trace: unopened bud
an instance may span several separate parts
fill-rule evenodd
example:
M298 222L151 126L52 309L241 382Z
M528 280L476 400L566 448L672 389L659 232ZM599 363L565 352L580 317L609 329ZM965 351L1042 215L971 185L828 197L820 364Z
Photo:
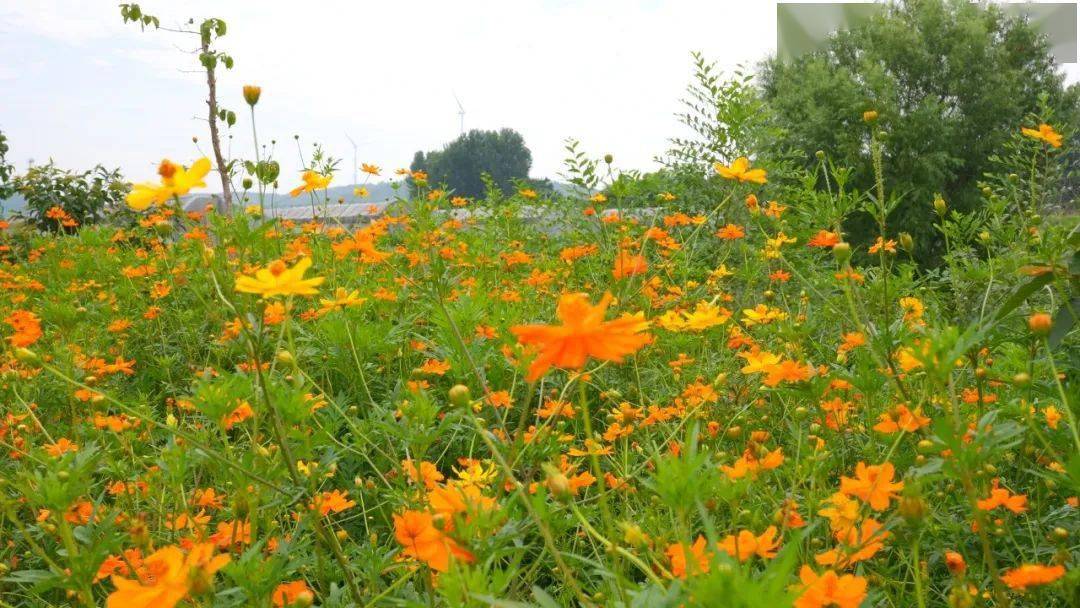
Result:
M243 96L247 104L253 107L258 103L261 93L261 89L259 86L251 85L243 85Z
M30 365L40 363L40 357L34 352L24 347L19 347L14 350L14 357L21 363Z
M1038 336L1044 336L1048 335L1052 326L1052 319L1049 314L1040 312L1031 315L1028 320L1028 325L1031 332Z
M938 194L933 201L933 206L935 211L940 217L944 217L947 211L947 205L944 199Z
M832 249L834 257L839 263L844 264L851 258L851 245L842 241L835 244Z
M913 249L914 245L913 238L908 232L902 232L899 237L899 241L902 248L906 251L910 253Z
M458 384L450 388L448 392L448 398L451 404L458 407L464 407L468 405L471 400L470 390L466 385Z

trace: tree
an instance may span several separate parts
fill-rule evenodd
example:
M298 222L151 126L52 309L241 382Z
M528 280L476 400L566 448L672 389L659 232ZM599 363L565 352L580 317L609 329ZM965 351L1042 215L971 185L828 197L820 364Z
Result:
M7 142L7 137L0 131L0 203L11 197L15 192L15 187L12 180L15 178L15 172L14 167L7 161L6 156L10 148Z
M499 131L472 130L446 145L442 150L425 153L421 151L416 152L410 170L427 172L429 184L445 184L455 195L478 198L485 194L485 185L482 179L483 174L489 175L494 183L507 195L514 191L514 180L527 180L532 160L530 151L525 145L523 137L516 131L504 128Z
M907 0L886 6L882 13L856 28L836 35L825 48L787 64L774 58L763 65L761 89L784 135L771 143L773 155L790 155L812 168L817 150L824 151L836 164L854 168L851 185L865 192L871 191L874 177L868 146L871 128L884 132L884 174L888 191L903 198L888 220L893 229L914 234L921 262L934 260L942 245L932 226L931 200L940 192L953 210L970 211L984 204L976 184L989 168L988 160L1008 138L1040 110L1042 96L1065 132L1077 120L1077 87L1063 88L1063 76L1057 72L1047 41L1024 20L1005 16L997 7L976 5L965 0ZM850 239L862 243L876 235L868 217L855 215L846 226ZM863 123L864 111L876 110L879 119L870 125Z
M134 22L144 29L149 26L169 32L190 35L198 35L199 45L195 52L205 73L208 90L207 103L209 132L217 170L222 184L222 200L226 211L231 210L232 190L230 175L232 163L225 160L221 147L218 120L223 120L230 128L236 121L235 112L220 106L217 96L217 80L216 71L219 64L230 70L235 65L232 56L218 50L213 46L217 39L225 35L227 30L225 21L217 18L204 19L196 30L186 28L162 28L157 17L143 13L139 4L120 4L123 23ZM194 20L188 20L188 26L194 25Z

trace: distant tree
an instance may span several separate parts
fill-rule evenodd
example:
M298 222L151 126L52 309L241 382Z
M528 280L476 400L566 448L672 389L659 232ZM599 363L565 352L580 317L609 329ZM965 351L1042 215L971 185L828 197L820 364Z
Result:
M13 181L15 175L14 168L7 160L6 156L9 150L6 136L0 131L0 203L9 198L15 193L15 188Z
M887 134L884 151L885 178L889 190L903 199L888 221L895 230L914 234L920 260L930 261L940 253L940 241L932 226L931 201L939 191L954 210L969 211L984 204L976 184L990 167L988 158L1035 113L1050 109L1060 131L1069 131L1077 116L1078 88L1066 88L1050 54L1048 42L1023 19L1007 17L995 5L984 6L964 0L908 0L888 4L882 14L853 29L838 33L825 48L789 63L774 59L765 63L761 83L763 94L784 134L771 144L773 156L786 155L811 166L815 161L815 151L822 150L839 165L854 168L852 186L868 192L874 179L868 147L870 128L879 128ZM853 217L847 227L851 239L864 242L873 236L869 217ZM863 111L877 110L878 122L871 127L863 123Z
M444 184L458 196L481 197L485 194L485 185L481 174L488 174L496 185L506 194L514 192L514 180L527 180L532 158L522 136L511 128L498 131L472 130L446 145L442 150L425 153L421 151L416 152L410 170L427 172L430 185Z

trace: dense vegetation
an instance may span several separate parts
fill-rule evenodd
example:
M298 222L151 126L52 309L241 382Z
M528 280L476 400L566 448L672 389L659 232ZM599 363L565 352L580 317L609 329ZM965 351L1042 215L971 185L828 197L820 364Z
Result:
M888 106L857 105L834 126L864 144L862 151L808 150L805 164L767 145L780 134L747 76L725 79L698 56L683 120L693 135L673 141L662 172L646 176L619 171L615 157L592 159L569 140L565 176L576 191L556 197L521 183L465 197L421 169L395 171L398 197L384 212L349 226L328 218L299 223L266 217L277 179L324 217L336 161L317 149L301 177L278 176L271 158L235 159L242 209L183 211L180 198L204 188L218 168L206 157L184 165L164 159L153 182L131 185L104 218L77 219L62 195L43 214L63 230L28 222L0 223L1 328L0 408L0 606L215 607L529 606L699 607L1080 606L1080 390L1080 227L1068 201L1071 126L1034 112L1022 115L990 150L972 203L959 209L948 196L901 197L907 173L893 167L894 126ZM917 256L923 237L907 219L925 217L942 242L938 263L928 267ZM254 128L259 89L244 88ZM855 224L870 232L864 245L852 239ZM364 163L368 179L385 170Z
M986 172L993 170L993 160L1020 122L1033 112L1072 132L1080 123L1080 88L1064 86L1045 38L1023 19L1006 17L995 5L984 6L960 0L914 0L893 5L861 26L840 33L822 50L789 63L774 59L766 63L760 87L772 117L783 134L762 146L774 157L786 156L803 167L815 165L814 151L825 150L839 165L852 168L851 186L867 191L875 178L864 129L855 128L863 110L873 107L888 135L886 175L899 202L892 219L919 240L915 256L925 262L939 260L945 244L933 227L933 218L924 213L925 202L941 194L954 208L968 213L985 205L980 189ZM854 242L869 243L875 234L872 218L860 213L847 221Z

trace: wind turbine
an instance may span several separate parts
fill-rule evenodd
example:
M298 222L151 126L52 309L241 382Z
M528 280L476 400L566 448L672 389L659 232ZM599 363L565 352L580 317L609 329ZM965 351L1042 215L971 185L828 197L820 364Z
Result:
M457 96L455 91L453 95L459 109L458 113L460 121L460 133L464 135L464 124L465 110L460 100Z
M349 141L352 146L354 154L353 171L353 185L355 186L358 182L358 158L357 153L358 147L356 142L346 132L345 136Z

